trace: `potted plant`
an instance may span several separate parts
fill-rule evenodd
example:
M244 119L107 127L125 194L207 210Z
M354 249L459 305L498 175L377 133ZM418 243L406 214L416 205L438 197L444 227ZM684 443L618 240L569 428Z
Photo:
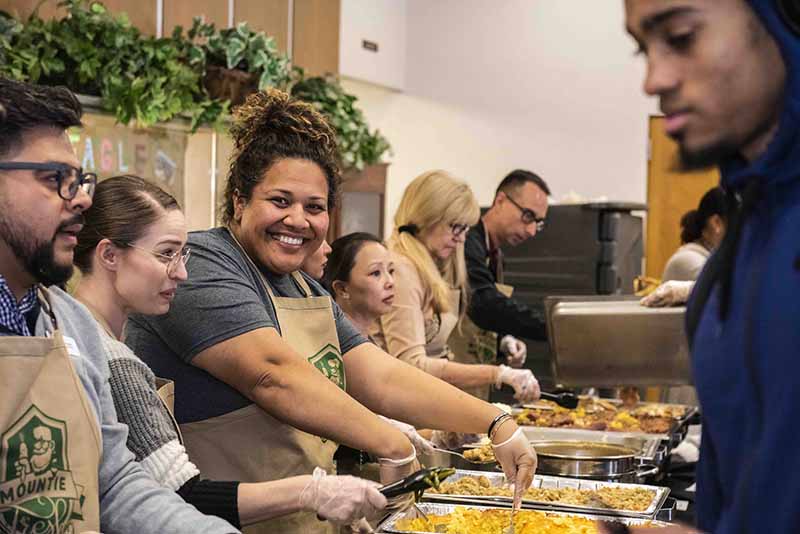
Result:
M203 82L210 96L215 99L230 101L232 106L240 105L249 93L269 87L287 88L292 78L292 67L287 56L279 53L274 39L261 32L254 31L244 22L233 28L217 30L213 23L204 23L200 17L196 17L184 40L181 26L176 27L173 33L173 39L185 47L184 53L191 64L198 67L205 73Z

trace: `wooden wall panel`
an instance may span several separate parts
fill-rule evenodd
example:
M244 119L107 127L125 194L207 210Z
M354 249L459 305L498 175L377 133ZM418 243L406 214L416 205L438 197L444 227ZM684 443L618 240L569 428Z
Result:
M155 36L157 32L157 0L103 0L103 4L113 13L119 13L124 12L133 25L139 29L144 35Z
M677 170L678 154L678 145L663 132L663 117L651 117L649 126L651 150L648 171L647 204L646 275L652 277L661 278L666 262L680 245L680 219L686 211L696 208L702 195L709 189L718 184L720 176L716 170L686 173Z
M0 10L5 11L10 14L21 19L27 18L33 11L40 2L40 0L0 0ZM67 13L63 8L57 8L58 0L46 0L39 9L39 16L44 19L48 19L55 16L62 17Z
M234 9L234 23L247 22L249 26L255 30L264 32L274 38L280 52L287 53L288 47L289 0L235 0Z
M113 13L125 12L132 24L138 28L146 35L156 35L157 5L157 0L103 0L103 4ZM0 9L22 18L27 18L39 2L39 0L0 0ZM63 17L66 13L65 9L56 7L59 0L46 0L39 9L39 15L46 20L54 16Z
M164 0L164 12L163 19L164 23L163 34L165 37L171 35L173 30L176 25L180 25L186 30L191 27L194 16L202 16L206 22L213 22L219 28L228 28L228 0Z
M339 74L339 41L340 13L341 9L339 0L294 0L293 30L293 63L305 69L306 73L312 75L320 75L328 73Z

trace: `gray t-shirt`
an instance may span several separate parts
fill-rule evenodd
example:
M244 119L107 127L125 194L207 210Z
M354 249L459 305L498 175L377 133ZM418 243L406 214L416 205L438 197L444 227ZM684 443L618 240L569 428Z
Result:
M221 415L249 405L250 401L235 390L190 363L197 354L214 345L258 328L271 327L280 331L274 307L261 281L259 273L246 258L226 229L216 228L210 230L190 233L188 243L193 252L187 267L190 278L180 284L169 312L161 316L132 316L127 325L125 343L151 367L157 376L174 380L176 384L176 417L179 423L193 422ZM339 307L333 302L333 312L342 355L368 340L349 321ZM264 271L264 276L277 296L303 298L302 290L290 275L277 275ZM329 295L316 281L303 274L314 296Z

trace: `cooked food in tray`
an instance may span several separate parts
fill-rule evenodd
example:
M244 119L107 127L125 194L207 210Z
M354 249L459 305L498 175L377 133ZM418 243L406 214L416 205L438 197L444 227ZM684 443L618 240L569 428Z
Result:
M527 408L517 415L517 423L521 425L557 428L577 428L591 430L602 430L626 432L642 432L656 434L668 433L676 420L685 415L685 407L647 404L634 408L625 408L603 399L586 398L581 400L577 408L569 410L548 401L541 401L536 404L542 408Z
M564 488L531 488L523 495L524 499L540 502L558 503L568 505L574 505L617 510L646 511L650 506L656 496L656 491L637 487L602 487L595 489ZM438 490L429 490L428 493L451 495L476 496L502 496L509 497L513 496L513 491L510 486L495 486L486 476L465 476L454 482L442 482Z
M427 518L403 519L397 521L395 529L401 531L430 532L443 532L449 534L503 534L509 526L510 510L484 509L476 509L456 507L451 514L443 515L427 514ZM515 513L514 522L515 534L595 534L599 532L595 520L583 517L568 516L536 511L522 510ZM646 522L638 526L654 526Z

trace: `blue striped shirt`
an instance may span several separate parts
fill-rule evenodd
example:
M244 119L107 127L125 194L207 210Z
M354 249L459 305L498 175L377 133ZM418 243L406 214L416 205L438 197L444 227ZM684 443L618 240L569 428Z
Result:
M4 277L0 274L0 329L4 330L13 335L28 336L32 335L27 322L26 315L37 306L37 295L35 286L30 288L18 303L15 297Z

